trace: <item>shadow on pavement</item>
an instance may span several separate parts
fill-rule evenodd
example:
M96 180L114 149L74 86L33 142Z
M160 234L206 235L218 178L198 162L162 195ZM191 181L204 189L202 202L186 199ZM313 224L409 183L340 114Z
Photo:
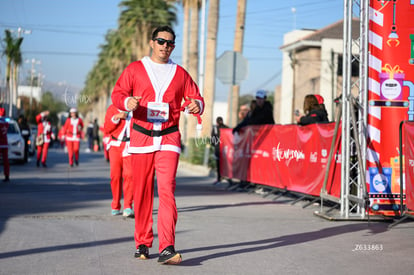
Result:
M198 251L221 250L221 252L209 254L207 255L193 258L183 261L181 265L186 266L196 266L201 265L205 261L217 258L232 256L247 253L253 253L258 251L277 248L310 242L317 240L354 232L366 230L370 230L370 234L378 234L387 231L387 225L378 223L366 225L358 223L360 224L350 224L331 227L315 231L282 236L278 237L259 240L212 246L206 247L202 247L194 249L182 250L179 252L185 253ZM226 252L222 252L224 248L230 250ZM234 248L239 248L238 250L234 250Z

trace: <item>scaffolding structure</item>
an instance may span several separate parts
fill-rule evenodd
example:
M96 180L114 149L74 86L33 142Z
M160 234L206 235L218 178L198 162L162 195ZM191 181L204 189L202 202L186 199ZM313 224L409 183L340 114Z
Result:
M327 194L326 189L321 191L321 211L314 214L330 219L339 220L364 220L369 218L368 211L369 201L365 178L366 172L367 122L368 94L368 49L369 17L369 0L344 0L343 48L343 83L340 109L337 121L337 125L341 122L341 146L342 150L341 157L341 193L339 199ZM324 199L339 203L340 209L340 213L331 215L323 210L323 201ZM355 61L359 63L359 77L352 79L352 65ZM357 21L360 26L358 35L352 33L352 24L356 24ZM354 95L350 92L357 86L358 95ZM334 154L334 146L331 146L331 155ZM352 19L359 18L359 21ZM324 186L326 186L326 179Z

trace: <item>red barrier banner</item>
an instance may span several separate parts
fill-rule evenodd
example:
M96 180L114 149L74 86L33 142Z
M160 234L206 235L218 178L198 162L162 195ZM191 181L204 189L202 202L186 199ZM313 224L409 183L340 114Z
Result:
M414 23L414 0L370 0L369 15L369 52L368 123L367 128L369 137L367 147L367 182L372 214L395 216L399 214L400 192L400 183L399 176L401 172L399 162L399 141L398 136L400 122L409 119L410 111L413 115L412 109L414 96Z
M335 124L330 123L326 124L314 124L306 126L288 125L269 125L244 127L240 133L233 135L231 129L221 129L220 140L220 168L222 176L283 189L315 196L319 196L324 181ZM339 198L340 194L340 157L335 153L331 166L327 187L328 193ZM342 134L338 133L338 138Z
M414 210L414 122L406 122L403 126L403 137L404 135L403 142L404 145L403 148L404 161L405 179L406 204L409 210Z

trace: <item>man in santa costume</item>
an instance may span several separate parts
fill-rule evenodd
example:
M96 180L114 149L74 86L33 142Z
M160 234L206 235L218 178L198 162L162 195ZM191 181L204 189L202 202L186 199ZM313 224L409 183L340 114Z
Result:
M111 215L121 215L121 206L120 202L122 195L122 190L124 195L124 205L123 216L128 217L133 217L134 213L132 209L133 195L132 184L132 180L131 157L127 150L129 146L130 134L130 126L131 116L126 112L117 109L114 105L110 105L106 112L104 124L104 134L110 137L107 146L109 150L110 168L111 189L113 198L111 205L112 210Z
M135 230L136 258L145 259L149 258L149 249L152 245L154 237L152 227L153 223L154 175L156 170L159 203L157 224L159 241L159 257L158 262L164 264L179 264L182 258L180 253L175 251L175 230L177 219L177 211L174 193L176 186L176 171L181 150L180 143L180 133L178 127L181 110L181 104L185 99L186 111L199 116L203 111L204 103L197 86L188 73L180 66L176 64L169 58L175 46L175 33L169 26L162 26L154 30L150 43L152 51L151 56L132 63L123 71L115 86L111 97L114 105L120 110L133 112L131 124L130 146L128 152L132 154L132 161L134 193Z
M9 163L8 154L8 141L7 137L8 127L9 125L5 117L5 109L1 107L0 108L0 153L3 160L3 166L4 166L3 170L5 178L4 178L3 182L8 182L9 180L10 167Z
M54 140L54 133L53 135L51 124L48 118L49 114L49 110L47 110L40 113L36 116L36 121L38 125L37 137L36 141L37 153L37 161L36 163L37 167L40 167L40 161L43 167L47 167L46 163L48 152L49 145L53 137Z
M66 145L68 152L69 163L70 167L73 167L74 159L77 167L79 164L79 155L80 141L82 136L82 132L84 125L82 119L78 115L77 108L71 108L69 111L69 116L66 120L64 126L64 132L66 143Z

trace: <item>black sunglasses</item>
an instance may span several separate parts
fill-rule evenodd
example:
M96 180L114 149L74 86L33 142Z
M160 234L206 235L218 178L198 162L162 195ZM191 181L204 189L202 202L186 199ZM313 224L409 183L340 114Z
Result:
M160 45L165 45L163 44L167 43L167 45L171 47L175 45L175 41L171 40L167 40L162 38L156 38L152 40L154 41L158 41L156 42Z

